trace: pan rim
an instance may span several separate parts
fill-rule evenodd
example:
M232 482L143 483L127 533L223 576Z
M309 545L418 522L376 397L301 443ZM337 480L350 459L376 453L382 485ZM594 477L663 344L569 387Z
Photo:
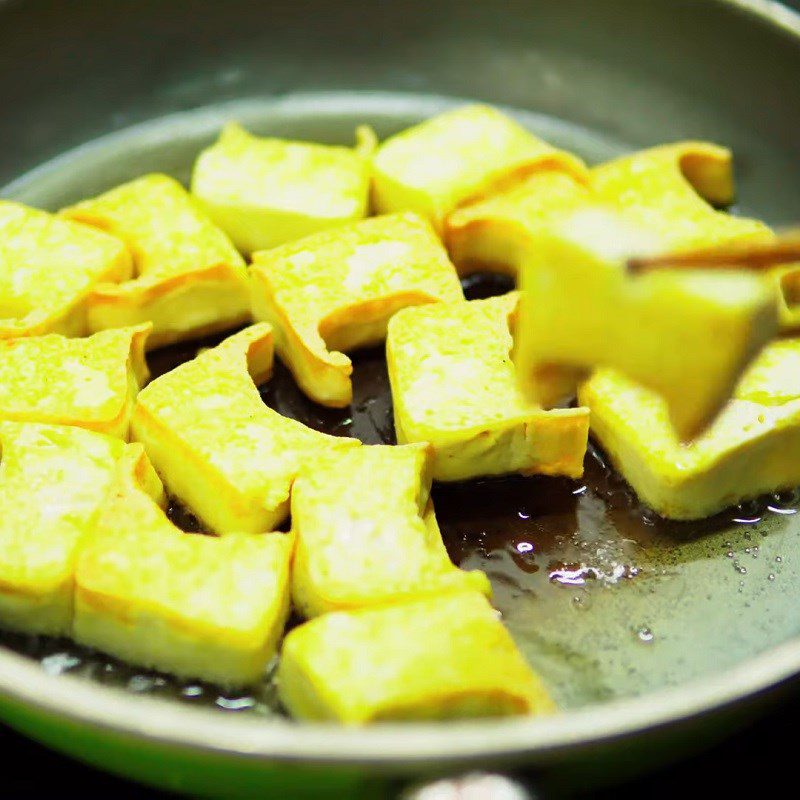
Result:
M0 692L5 700L105 734L144 739L153 744L243 760L382 768L465 762L475 758L512 760L537 756L543 762L573 748L594 745L668 727L685 719L706 716L779 685L800 672L800 636L718 674L640 696L599 703L547 717L415 723L380 723L365 727L346 727L331 723L298 723L285 718L227 717L215 709L186 707L173 701L131 694L122 689L95 684L83 677L46 674L36 661L9 651L0 651Z
M578 747L584 747L663 728L688 718L708 715L773 688L800 673L800 637L795 637L720 673L639 696L594 704L547 718L512 718L488 721L477 720L442 723L384 723L364 728L345 728L334 724L298 723L278 718L226 716L214 710L193 708L157 698L144 697L68 675L49 675L33 660L0 647L0 696L3 704L14 704L112 735L147 740L153 744L244 760L382 768L408 766L409 770L426 763L440 766L475 759L549 758ZM776 0L708 0L718 5L731 7L786 34L800 43L800 14ZM0 0L0 10L20 5L18 0Z

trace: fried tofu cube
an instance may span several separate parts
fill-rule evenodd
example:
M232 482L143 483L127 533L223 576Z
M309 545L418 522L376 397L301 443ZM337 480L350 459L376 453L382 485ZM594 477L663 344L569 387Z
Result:
M535 172L527 178L507 189L456 210L446 219L445 242L449 253L461 276L482 269L515 276L532 232L575 209L596 202L587 181L570 172L548 169Z
M128 438L131 414L138 390L146 381L149 374L144 355L145 343L150 331L150 324L136 327L103 331L82 339L74 339L55 334L19 339L0 340L0 419L70 425L78 426L122 438Z
M0 200L0 339L56 333L71 336L81 336L88 333L87 301L94 287L99 283L127 280L133 271L129 252L120 241L102 232L11 201Z
M522 295L514 350L518 374L530 398L547 406L574 390L583 372L598 366L611 367L664 395L679 438L693 438L711 420L728 398L744 368L777 331L777 304L774 287L760 274L731 270L658 270L634 276L627 268L628 256L652 254L664 246L659 236L647 229L627 224L627 219L596 211L579 211L535 237L521 272Z
M735 199L731 152L727 149L705 142L681 142L641 151L600 165L582 176L563 170L535 171L529 178L485 199L457 210L447 218L445 237L448 249L461 275L480 267L515 275L535 232L582 208L594 208L622 214L631 224L644 226L660 237L666 250L678 251L729 243L768 240L773 234L763 222L729 215L716 210L709 204L728 205Z
M651 148L601 164L591 170L590 181L598 200L624 212L628 219L653 231L662 238L665 250L674 251L724 244L769 240L773 235L769 227L762 222L731 215L717 210L713 206L729 206L735 199L732 153L726 148L706 142L685 141Z
M0 425L0 445L2 452L0 469L0 626L34 634L67 635L72 625L75 562L80 544L91 531L98 512L112 486L119 461L131 446L116 438L74 427L3 421Z
M690 444L681 443L675 435L664 398L612 370L600 370L580 388L580 401L591 408L592 433L642 501L663 517L681 520L703 519L741 501L766 493L792 488L800 482L800 338L771 342L746 372L730 400L713 424Z
M431 483L428 445L387 446L379 445L354 448L310 464L293 484L291 508L292 530L297 539L293 579L293 598L296 609L307 618L332 611L397 602L414 596L470 589L490 593L489 583L483 572L462 572L451 563L442 541L429 496Z
M329 407L345 407L352 401L351 363L345 352L384 341L389 318L402 307L442 301L451 302L464 300L462 290L453 266L429 224L415 214L397 214L369 219L255 254L251 270L253 315L274 325L277 354L291 370L300 388L313 400Z
M538 676L530 668L487 600L475 591L419 599L396 605L327 614L297 627L285 638L278 673L279 694L283 703L294 717L305 720L335 721L350 725L392 720L433 720L464 717L481 717L553 713L555 706Z
M186 505L213 533L260 533L274 529L288 514L290 487L305 463L315 463L327 450L360 446L357 440L324 435L265 406L256 386L269 378L272 367L272 333L268 324L257 324L241 331L150 383L139 395L132 420L133 435L142 444L173 495Z
M239 249L247 253L276 246L327 228L360 219L367 215L370 183L370 159L359 149L253 136L236 123L229 123L224 128L217 142L200 154L193 171L192 191L217 225L228 234Z
M121 471L114 493L98 517L96 530L81 549L75 573L75 610L73 636L77 642L104 651L127 662L189 678L206 680L228 687L249 685L259 680L276 650L289 610L289 576L293 541L290 534L272 533L256 536L237 534L222 538L182 532L169 521L156 498L128 471Z
M91 331L133 325L148 321L153 323L153 333L147 345L153 348L235 327L249 320L246 267L241 256L224 233L211 222L194 199L173 179L161 174L151 174L121 185L98 197L84 201L61 212L62 217L90 225L114 235L124 242L133 259L136 274L132 280L97 286L89 298L88 321Z
M373 202L377 212L414 211L428 218L437 230L442 231L446 216L465 202L475 200L542 169L555 167L580 175L586 171L583 162L574 155L557 149L536 137L500 111L484 105L468 105L448 111L392 136L380 145L373 159Z
M430 442L433 452L433 479L447 481L518 472L581 476L589 426L588 409L577 408L545 411L522 396L510 354L512 343L510 324L519 302L518 292L499 297L454 304L439 304L406 309L391 318L387 340L387 357L398 443Z

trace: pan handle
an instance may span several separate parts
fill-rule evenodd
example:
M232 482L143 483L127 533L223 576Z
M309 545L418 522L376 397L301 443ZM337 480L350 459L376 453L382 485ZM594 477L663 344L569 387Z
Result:
M480 772L473 772L462 775L413 784L402 791L398 800L537 800L539 795L533 793L516 780L510 777L494 773Z

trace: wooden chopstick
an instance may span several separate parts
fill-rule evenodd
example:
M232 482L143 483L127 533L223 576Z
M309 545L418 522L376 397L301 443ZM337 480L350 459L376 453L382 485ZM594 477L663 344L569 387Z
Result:
M644 273L656 269L698 269L731 268L758 270L768 269L779 265L800 262L800 232L793 231L768 242L744 245L724 245L676 253L670 253L646 257L633 257L627 260L627 269L634 274Z

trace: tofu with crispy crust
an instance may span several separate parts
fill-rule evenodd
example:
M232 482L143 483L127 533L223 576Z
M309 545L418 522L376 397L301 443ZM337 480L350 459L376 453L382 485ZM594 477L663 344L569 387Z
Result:
M592 189L599 202L608 204L620 211L634 224L645 226L661 238L665 250L677 251L723 244L768 240L773 236L770 228L761 221L736 216L714 209L734 203L735 195L732 154L730 150L708 142L686 141L642 150L599 165L591 170L590 179Z
M289 611L289 582L292 534L272 533L256 536L237 534L222 538L181 532L162 511L163 494L145 485L129 469L120 472L115 490L98 517L95 531L80 550L75 576L75 612L73 635L76 641L141 666L233 687L253 684L261 678L270 659L274 656Z
M256 386L269 378L272 368L272 333L269 325L259 324L247 328L153 381L139 396L133 415L133 435L141 443L172 494L187 506L213 533L260 533L274 529L288 514L290 487L305 464L313 464L328 450L360 446L357 440L324 435L265 406Z
M0 200L0 339L55 333L71 336L81 336L88 333L87 310L89 298L97 284L127 280L132 272L131 258L123 242L102 232L11 201Z
M400 446L365 446L316 460L302 473L293 486L291 507L292 529L297 539L293 579L293 600L299 612L309 617L337 610L399 602L414 596L451 592L471 588L489 594L489 583L483 572L462 572L451 563L442 541L429 495L431 482L428 446L423 444Z
M251 270L252 304L255 317L273 324L278 356L287 364L303 392L318 403L333 407L346 407L352 400L351 363L345 352L383 342L389 318L401 308L428 303L461 301L464 297L455 271L431 226L416 214L399 214L373 218L311 236L274 249L255 253Z
M106 193L63 210L61 217L81 222L111 234L124 242L133 260L136 275L132 280L98 285L88 300L88 321L90 329L95 330L152 322L154 330L148 346L155 347L201 336L240 325L249 319L246 267L241 256L224 233L216 227L179 183L165 175L151 174L114 188Z
M217 142L200 154L193 170L192 191L214 222L229 235L238 248L247 253L271 247L332 227L362 218L367 215L370 183L369 148L366 131L359 130L360 144L354 148L254 136L235 123L229 123L224 128Z
M497 191L537 171L556 167L581 177L586 171L583 162L574 155L555 148L535 136L499 110L483 105L468 105L445 112L392 136L380 145L373 159L373 202L378 213L414 211L428 218L438 231L442 231L447 215L461 205Z
M662 396L611 370L599 370L580 390L580 400L591 409L592 433L642 501L663 517L675 519L701 519L746 499L799 485L800 477L800 339L776 340L765 348L743 376L729 402L711 426L690 444L679 442L671 425L668 406Z
M510 354L512 343L510 324L516 312L519 295L513 292L504 296L455 304L439 304L402 310L390 321L387 342L387 360L393 400L396 434L399 443L430 442L433 456L432 472L435 480L449 481L519 472L581 476L590 420L586 408L545 410L525 398L520 390Z
M553 169L535 172L527 179L493 195L459 209L447 218L445 238L451 257L462 275L481 267L515 276L536 232L553 224L578 209L596 209L619 214L631 224L644 226L660 238L665 250L678 252L699 247L770 240L772 232L764 223L715 210L710 204L729 205L734 199L733 159L729 150L710 143L688 141L647 149L594 167L587 176L578 176L568 171Z
M475 591L419 599L395 605L328 614L297 627L286 636L278 672L280 699L294 717L305 720L335 721L350 725L393 720L434 720L464 717L484 717L552 713L557 709L539 677L532 671L488 601Z
M123 438L128 437L132 408L139 389L146 381L149 374L144 355L145 344L150 331L150 324L135 327L103 331L84 339L74 339L55 334L19 339L0 340L0 419L70 425L78 426Z
M530 399L547 406L573 393L583 373L596 367L608 366L661 393L667 400L670 416L680 438L689 439L703 429L726 402L744 368L777 331L777 299L774 286L761 274L734 270L660 270L634 275L627 267L629 257L663 252L663 239L650 229L630 224L627 218L605 212L580 210L535 236L521 272L521 297L514 352L519 376Z
M586 179L567 171L548 169L535 172L524 180L504 190L459 208L447 217L444 236L449 255L462 276L481 269L515 277L528 246L532 232L551 223L574 209L592 204L595 199Z
M120 439L75 427L3 421L0 425L0 510L0 625L25 632L58 635L68 634L72 623L75 562L81 544L92 531L99 510L111 489L120 459L140 446L124 444Z

